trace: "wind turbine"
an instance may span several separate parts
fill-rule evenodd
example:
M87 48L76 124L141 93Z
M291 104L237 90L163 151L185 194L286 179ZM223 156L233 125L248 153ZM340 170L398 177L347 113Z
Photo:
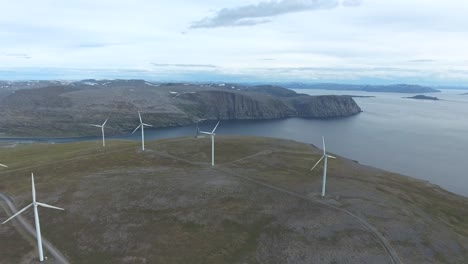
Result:
M321 196L324 197L325 195L326 184L327 168L327 162L328 158L331 158L336 159L336 157L329 155L326 152L325 144L325 140L323 136L322 135L323 145L323 154L321 158L318 161L311 169L311 171L323 160L324 160L324 164L323 179L322 188L322 192Z
M1 168L2 167L8 168L8 166L3 164L0 164Z
M133 135L141 126L141 130L142 146L142 151L146 150L145 149L144 140L144 126L152 127L153 126L145 123L143 123L140 112L138 111L139 118L140 122L140 125L137 127L136 128L132 133Z
M48 208L60 210L64 210L65 209L61 208L42 203L36 201L36 194L35 190L34 177L33 173L31 174L32 184L32 194L33 202L19 211L8 219L2 223L3 225L32 206L34 207L34 215L36 230L37 243L40 262L44 260L42 244L42 239L41 235L39 218L38 211L38 206L40 206Z
M214 133L218 126L220 122L219 120L218 122L212 131L213 132L208 132L200 131L200 133L207 134L207 135L211 135L212 143L212 166L214 166L214 139L215 133Z
M90 124L92 125L90 126L94 126L100 128L101 128L102 134L102 139L103 147L105 147L105 140L104 127L106 124L108 120L107 118L104 123L101 125Z

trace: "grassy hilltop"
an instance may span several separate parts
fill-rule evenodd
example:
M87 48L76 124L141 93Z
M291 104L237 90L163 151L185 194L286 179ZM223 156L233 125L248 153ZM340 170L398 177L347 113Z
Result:
M37 144L0 147L0 161L11 167L0 171L0 191L11 196L19 209L31 201L30 173L34 171L39 201L66 208L64 212L40 208L40 213L43 236L51 242L73 263L392 263L378 239L358 221L339 209L344 209L365 220L373 226L387 239L404 263L461 263L468 258L468 199L447 192L429 183L364 166L343 158L329 161L327 199L320 198L322 168L310 173L310 168L320 156L320 151L313 146L292 141L266 138L221 136L216 138L216 167L210 167L211 141L207 138L178 138L147 142L147 151L141 152L139 142L121 141L110 141L104 150L97 141L63 144ZM35 241L30 237L17 231L12 222L0 227L0 263L35 263ZM8 217L4 210L0 210L0 221ZM24 215L32 222L32 210Z

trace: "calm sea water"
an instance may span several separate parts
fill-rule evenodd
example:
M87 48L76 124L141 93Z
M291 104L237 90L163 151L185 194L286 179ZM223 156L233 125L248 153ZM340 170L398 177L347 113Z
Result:
M375 93L348 91L307 90L295 90L299 92L314 95L333 94L370 95L376 98L354 98L364 112L352 117L327 120L320 120L293 118L278 120L254 121L237 121L221 122L216 134L231 135L249 135L285 138L321 146L321 135L326 137L327 149L331 152L372 166L429 181L455 193L468 196L468 95L459 95L467 91L448 90L432 95L444 100L438 101L427 101L401 98L408 95L392 93ZM145 130L146 139L155 139L195 135L195 126L171 128ZM91 137L89 138L53 139L31 139L31 141L68 142L80 140L99 139ZM214 125L213 121L201 124L201 130L211 130ZM121 138L139 140L139 134L117 137Z

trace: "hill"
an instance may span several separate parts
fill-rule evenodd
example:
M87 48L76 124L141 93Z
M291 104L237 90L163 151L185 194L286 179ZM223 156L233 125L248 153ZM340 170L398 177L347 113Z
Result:
M284 88L272 86L257 86L251 87L229 84L193 84L173 83L159 84L138 80L84 80L79 82L52 84L48 86L38 85L32 88L23 88L15 89L13 84L8 87L8 91L0 95L0 131L8 136L27 136L32 137L49 136L81 136L100 131L90 131L89 123L100 124L107 118L111 117L107 131L111 134L121 134L131 132L138 122L137 111L141 111L147 123L152 124L156 127L163 127L192 124L199 119L217 120L246 119L270 119L290 117L321 118L343 117L357 114L362 111L350 96L307 96Z
M430 93L439 92L441 91L427 86L415 85L402 84L386 85L359 85L345 84L323 83L312 84L302 83L288 83L286 84L279 84L283 87L293 89L313 89L336 90L364 91L369 92L380 92L403 93Z
M468 200L425 182L364 166L343 158L329 161L329 170L326 200L319 197L322 178L321 168L310 173L310 168L320 157L320 150L312 146L287 140L247 137L216 137L217 166L210 167L210 138L179 138L147 142L147 151L141 153L138 142L110 141L104 150L98 141L50 145L44 144L23 145L0 149L0 161L9 165L8 169L1 171L0 191L11 196L18 208L31 201L30 173L34 170L38 198L43 202L63 207L65 211L40 209L43 235L73 263L296 263L393 263L378 233L404 263L463 263L468 257ZM12 222L0 228L0 263L29 263L35 256L34 240L16 230ZM32 220L32 213L28 210L24 217ZM8 216L1 209L0 220Z

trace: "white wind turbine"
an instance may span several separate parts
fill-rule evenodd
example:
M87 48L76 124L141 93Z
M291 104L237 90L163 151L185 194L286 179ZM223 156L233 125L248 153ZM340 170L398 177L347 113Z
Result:
M100 128L101 128L102 134L102 139L103 147L105 147L105 138L104 127L106 124L108 120L107 118L104 123L101 125L90 124L92 125L90 126L94 126Z
M324 160L324 164L323 179L322 188L322 192L321 196L324 197L325 195L326 184L327 170L327 162L328 158L332 158L335 159L336 157L329 155L326 152L325 144L325 140L323 136L322 135L323 145L323 154L321 158L318 161L311 169L311 171L323 160Z
M208 132L200 131L200 133L207 134L207 135L211 135L212 143L212 166L214 166L214 139L215 133L214 133L218 126L220 122L219 120L218 122L212 131L213 132Z
M153 126L148 124L143 123L140 112L138 111L139 118L140 122L140 125L136 127L136 128L132 133L132 134L135 133L141 126L141 132L142 144L142 148L143 152L145 150L144 139L144 126L151 127Z
M40 262L44 260L42 244L42 239L41 235L39 218L38 211L38 206L40 206L48 208L60 210L64 210L65 209L61 208L42 203L36 201L36 194L35 190L34 177L32 172L31 176L32 180L32 194L33 202L19 211L11 217L2 223L3 224L4 224L23 212L27 210L29 207L33 206L34 208L34 215L36 230L37 243Z
M0 164L1 168L2 167L8 168L8 166L3 164Z

